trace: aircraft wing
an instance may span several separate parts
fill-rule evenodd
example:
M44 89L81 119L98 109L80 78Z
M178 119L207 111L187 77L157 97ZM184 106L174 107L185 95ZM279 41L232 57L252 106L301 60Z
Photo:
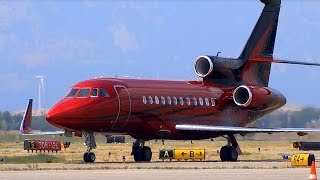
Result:
M256 133L271 133L290 132L295 132L299 134L307 133L312 132L320 132L320 128L257 128L241 127L221 126L215 126L201 125L187 124L183 124L181 125L176 125L176 129L178 130L195 131L204 131L219 132L223 132L235 134L239 134Z
M27 107L22 120L21 123L20 127L20 131L22 135L61 135L65 133L64 131L45 132L34 132L31 127L32 113L32 107L33 99L30 99Z

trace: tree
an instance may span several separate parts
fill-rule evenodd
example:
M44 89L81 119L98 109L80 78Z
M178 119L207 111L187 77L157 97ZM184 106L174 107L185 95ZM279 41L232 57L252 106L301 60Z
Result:
M9 130L7 128L7 122L5 120L1 120L0 125L0 129L4 131L5 131Z

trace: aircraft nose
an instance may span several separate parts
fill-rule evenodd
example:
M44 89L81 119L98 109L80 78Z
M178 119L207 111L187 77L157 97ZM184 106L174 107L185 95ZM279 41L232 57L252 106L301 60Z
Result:
M55 117L56 112L55 114L52 107L47 113L46 116L46 120L49 122L53 122L54 120L55 118L56 120L56 115Z
M46 120L50 123L57 125L59 124L59 121L60 123L64 115L62 114L64 114L59 107L55 106L54 107L50 109L46 115Z

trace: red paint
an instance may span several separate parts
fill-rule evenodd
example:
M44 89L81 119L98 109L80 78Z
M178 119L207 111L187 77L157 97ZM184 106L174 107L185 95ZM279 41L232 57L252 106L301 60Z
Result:
M121 133L128 134L138 139L200 139L219 136L222 134L206 132L198 132L196 133L179 131L175 129L175 124L219 125L222 126L244 126L253 121L271 109L273 110L280 107L285 104L285 99L280 93L275 94L269 93L268 88L249 86L253 89L254 95L254 100L250 105L251 109L246 108L235 105L232 98L235 87L222 88L210 82L194 81L176 81L154 80L131 79L109 78L102 78L98 79L93 79L77 83L73 87L79 87L104 88L108 91L109 97L65 98L61 100L48 112L47 117L48 122L61 128L76 131L111 133ZM209 100L214 99L215 107L210 100L208 106L206 105L205 98ZM178 98L178 104L174 106L173 97ZM168 105L167 96L171 97L171 105ZM199 98L203 98L203 105L199 105ZM143 96L147 98L147 104L143 103ZM149 104L149 96L152 97L153 104ZM197 100L197 105L195 106L193 100L194 96ZM179 97L183 98L183 106L179 101ZM162 97L165 97L165 105L162 104ZM252 111L254 107L259 107L260 110ZM190 105L188 105L188 98L190 98ZM154 98L158 96L158 101ZM266 103L269 99L270 103Z

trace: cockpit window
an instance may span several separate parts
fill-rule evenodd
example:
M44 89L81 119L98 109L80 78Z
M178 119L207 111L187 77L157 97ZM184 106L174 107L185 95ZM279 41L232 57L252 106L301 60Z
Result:
M99 97L109 97L108 93L107 92L104 88L100 88L99 91Z
M91 88L82 88L79 92L77 96L78 97L87 97L89 95L90 89Z
M79 88L72 88L69 92L66 97L69 98L70 98L74 97L77 92L78 92Z
M98 95L98 88L93 88L90 94L90 97L97 97Z

